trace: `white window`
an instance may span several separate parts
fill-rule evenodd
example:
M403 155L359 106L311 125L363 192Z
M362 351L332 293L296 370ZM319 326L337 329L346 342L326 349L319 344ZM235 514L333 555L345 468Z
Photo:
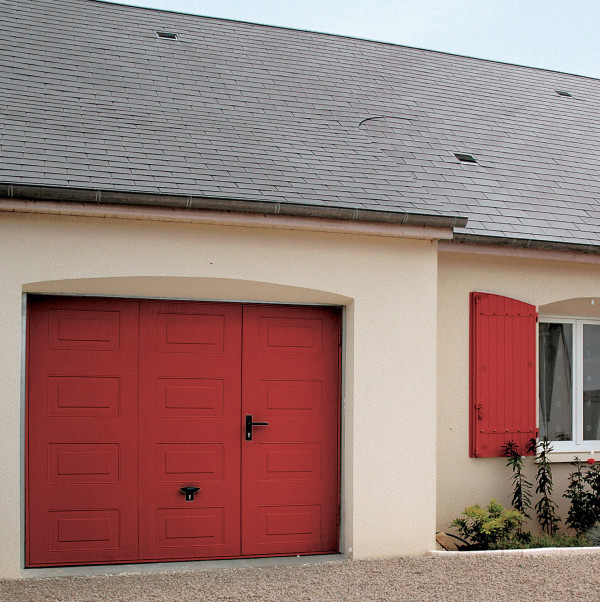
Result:
M539 415L540 437L546 436L551 440L555 451L600 452L600 321L587 319L571 319L544 317L539 323Z

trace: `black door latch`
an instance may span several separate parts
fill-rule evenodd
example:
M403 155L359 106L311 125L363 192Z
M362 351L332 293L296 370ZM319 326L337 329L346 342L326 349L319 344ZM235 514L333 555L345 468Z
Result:
M185 501L193 501L196 493L201 489L198 487L191 486L187 486L185 487L181 487L180 490L181 493L185 494Z

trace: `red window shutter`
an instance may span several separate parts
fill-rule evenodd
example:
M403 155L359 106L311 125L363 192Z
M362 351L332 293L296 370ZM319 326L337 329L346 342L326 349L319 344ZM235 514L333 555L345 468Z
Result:
M501 446L510 440L516 442L523 455L529 438L537 436L536 421L536 332L537 314L535 306L516 300L493 294L475 292L471 294L470 335L470 457L502 457Z

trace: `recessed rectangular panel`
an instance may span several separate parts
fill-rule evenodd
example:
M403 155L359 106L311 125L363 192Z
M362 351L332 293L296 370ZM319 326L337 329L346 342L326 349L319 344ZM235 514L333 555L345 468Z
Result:
M217 460L213 452L185 451L186 452L176 451L168 451L165 455L165 474L201 474L214 475L216 470Z
M202 481L223 481L223 444L217 443L164 443L156 445L157 461L157 482L183 482L183 480L189 480L193 482Z
M315 542L320 540L320 506L316 505L299 506L292 505L288 506L281 506L259 507L258 511L259 529L258 537L259 543Z
M174 516L166 519L165 526L165 537L167 540L171 539L214 539L217 531L216 521L214 516Z
M111 523L109 518L105 518L83 519L79 518L75 519L64 518L58 520L58 541L62 543L67 542L109 542L111 538Z
M321 381L283 380L260 380L259 385L259 407L262 414L274 417L299 418L319 419L322 409L322 385Z
M59 350L118 350L120 346L120 311L77 310L66 309L49 311L49 348Z
M260 319L259 333L260 345L260 352L278 355L320 355L322 351L323 325L321 320L294 318L272 317L265 317Z
M49 511L49 551L84 551L102 549L119 549L119 510L79 510L61 511Z
M48 480L49 484L96 483L117 483L119 479L119 444L60 444L49 444L48 449Z
M223 397L224 391L223 380L219 379L187 378L158 378L157 383L157 412L160 417L223 417L224 408Z
M267 527L266 531L268 536L279 535L304 535L313 533L313 515L309 512L298 512L287 514L267 514Z
M223 353L224 345L224 337L225 317L221 315L178 313L163 313L157 315L157 351L162 352Z
M321 445L317 443L265 443L258 446L258 481L265 481L274 480L279 481L317 480L321 478Z
M218 507L202 508L190 508L172 508L158 509L156 514L157 520L157 547L206 546L223 545L223 509ZM187 502L191 506L195 502Z
M271 347L296 347L313 348L315 344L315 333L313 328L309 326L278 326L274 325L268 327L267 336L267 344Z
M64 376L49 376L48 381L48 416L81 416L85 417L100 416L106 417L111 416L117 416L119 412L119 377Z

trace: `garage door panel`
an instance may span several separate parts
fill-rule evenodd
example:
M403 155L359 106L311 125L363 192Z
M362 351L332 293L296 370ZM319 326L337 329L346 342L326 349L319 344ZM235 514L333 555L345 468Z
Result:
M339 344L340 313L334 309L302 307L246 306L244 312L243 415L252 415L254 421L267 422L269 426L259 426L254 429L253 439L243 443L242 474L244 496L242 500L243 554L252 555L333 552L337 547L337 517L339 498L338 465L339 433Z
M140 534L140 553L142 558L154 560L181 558L239 555L240 441L241 307L227 304L171 302L147 302L140 309L140 523L147 526ZM200 487L193 501L186 501L179 488L187 486ZM190 527L185 536L186 519Z
M28 299L28 331L27 464L27 509L28 565L35 566L82 563L91 564L128 559L137 556L137 444L135 434L137 427L137 351L138 303L111 299L80 299L49 297ZM81 543L70 533L81 526ZM86 549L85 554L76 555L74 549Z

